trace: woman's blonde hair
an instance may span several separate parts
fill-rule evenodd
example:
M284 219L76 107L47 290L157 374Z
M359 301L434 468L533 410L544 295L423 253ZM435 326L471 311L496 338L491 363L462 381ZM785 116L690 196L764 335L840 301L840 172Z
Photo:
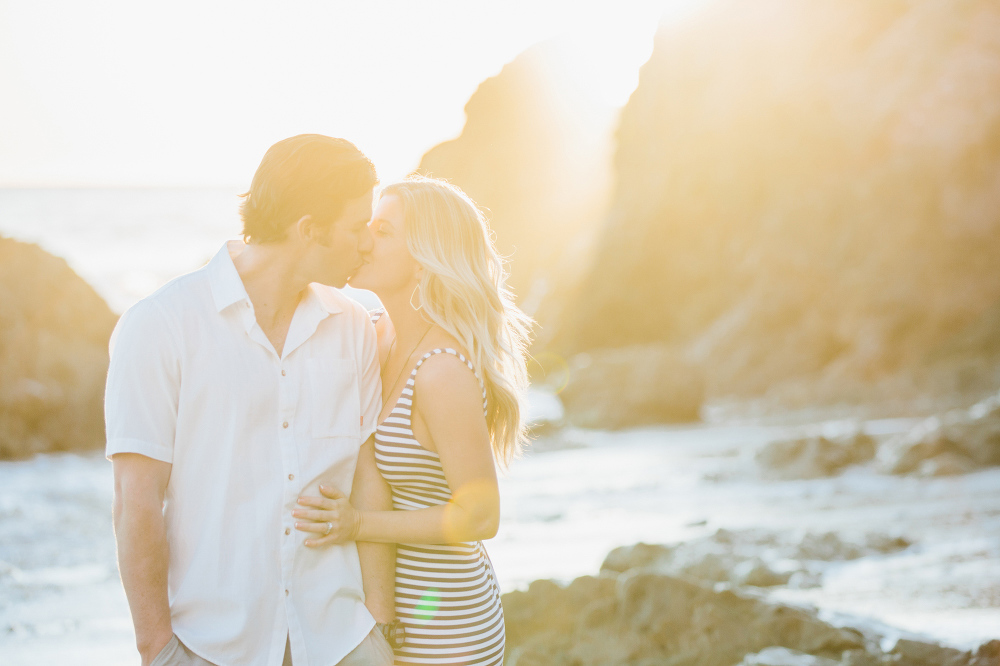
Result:
M455 337L471 356L472 362L484 379L487 401L487 422L495 458L504 466L518 455L526 438L521 400L529 381L525 360L532 320L516 306L507 285L507 271L493 244L491 232L484 214L461 189L442 180L411 175L405 180L385 186L380 196L397 196L402 203L406 229L406 241L410 254L423 268L419 293L423 311L429 319Z

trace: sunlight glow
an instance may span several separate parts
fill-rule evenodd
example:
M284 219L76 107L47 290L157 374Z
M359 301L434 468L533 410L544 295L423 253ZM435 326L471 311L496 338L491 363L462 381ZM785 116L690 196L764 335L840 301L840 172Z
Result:
M302 131L347 136L372 157L386 182L413 169L426 149L461 132L464 104L479 84L532 44L555 39L566 51L567 75L609 104L620 107L636 84L638 68L649 55L656 23L665 10L692 4L654 0L633 0L584 8L568 1L483 3L437 0L428 3L303 1L276 7L263 3L199 3L184 1L165 6L110 0L86 4L48 0L22 4L0 0L0 88L6 92L0 111L0 186L242 185L269 144Z

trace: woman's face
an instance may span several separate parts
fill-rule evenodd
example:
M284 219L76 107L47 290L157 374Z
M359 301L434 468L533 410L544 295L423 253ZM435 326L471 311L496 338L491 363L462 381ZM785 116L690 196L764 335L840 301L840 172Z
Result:
M365 262L350 280L351 286L372 291L381 298L390 297L401 292L408 297L417 283L419 265L410 254L405 241L405 226L402 202L396 195L387 195L382 197L376 207L369 226L374 240L374 245Z

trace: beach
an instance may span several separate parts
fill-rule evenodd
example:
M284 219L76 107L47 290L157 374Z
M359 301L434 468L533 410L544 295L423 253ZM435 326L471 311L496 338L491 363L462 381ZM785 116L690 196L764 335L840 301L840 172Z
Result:
M510 298L532 321L526 407L531 446L500 475L500 531L486 543L503 594L506 666L997 666L1000 662L1000 100L1000 7L995 3L742 0L643 2L609 6L486 4L332 7L214 14L98 7L79 14L21 9L10 13L10 132L0 167L0 666L137 664L131 618L117 570L104 416L109 339L121 314L177 277L200 268L243 231L239 204L266 145L298 131L348 137L377 164L384 185L405 171L445 180L476 203L495 251L458 311L434 285L452 270L469 278L468 237L435 227L436 259L419 252L413 208L394 223L424 278L420 305L400 289L399 341L405 340L405 294L436 321ZM266 225L348 215L358 225L341 249L364 253L364 198L339 205L340 178L311 182L325 170L264 157L251 204ZM480 337L498 337L520 372L519 339L485 318L457 345L490 377ZM379 299L347 285L343 292L372 310ZM253 310L266 328L266 305L249 281ZM298 267L319 255L289 243ZM97 49L83 43L96 25L104 36ZM193 45L176 59L163 43ZM268 230L253 229L254 241L271 242Z
M790 563L808 572L810 584L769 587L763 592L775 601L819 607L821 617L873 628L888 637L913 636L968 650L1000 634L1000 467L944 478L887 475L873 462L852 466L829 478L777 480L766 475L754 459L757 450L772 442L819 434L834 436L860 427L879 441L914 428L922 414L880 419L873 410L826 409L751 417L711 404L704 409L705 423L612 431L555 426L539 431L533 448L501 475L502 517L498 536L486 543L504 592L525 589L532 580L552 579L564 584L581 575L595 575L611 549L640 542L655 544L695 543L724 531L763 534L776 543L795 544L831 533L848 544L874 535L903 540L908 546L890 553L868 553L852 559ZM29 666L56 663L116 665L136 663L131 623L116 567L111 520L112 472L101 451L44 455L0 465L0 663ZM13 233L65 258L119 312L175 275L196 268L238 231L235 191L215 190L10 190L0 191L0 233ZM558 421L553 396L539 391L531 403ZM763 545L758 555L772 557Z
M498 536L486 543L504 592L525 588L531 580L549 578L565 583L578 576L596 573L611 548L636 542L663 543L696 540L719 531L761 530L793 540L832 532L848 542L873 534L905 538L911 545L897 552L829 562L815 569L821 580L817 587L780 587L769 593L775 600L819 607L822 616L856 626L877 627L889 637L911 636L969 650L1000 633L1000 468L957 477L923 478L885 476L868 466L853 468L834 478L782 481L763 479L753 461L753 451L768 442L817 431L833 433L856 424L842 419L816 422L772 418L767 422L648 428L614 432L569 429L560 435L561 449L529 452L501 478L502 518ZM27 666L58 663L122 665L136 663L131 624L116 568L110 515L111 467L100 453L39 456L26 462L0 462L0 662ZM909 429L913 419L869 421L865 428L880 436Z

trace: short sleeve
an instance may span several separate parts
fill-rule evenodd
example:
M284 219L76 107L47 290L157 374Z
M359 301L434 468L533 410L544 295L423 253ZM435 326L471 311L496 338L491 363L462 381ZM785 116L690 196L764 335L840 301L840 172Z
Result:
M119 321L112 335L110 345L110 361L105 396L105 414L107 437L106 454L108 458L117 453L135 453L168 463L172 462L180 384L180 359L177 344L162 308L156 303L141 301L126 312Z
M361 370L360 382L361 412L363 416L361 432L361 442L366 441L371 434L375 432L382 405L381 371L378 354L378 339L373 323L369 320L364 320L363 342L359 362Z

